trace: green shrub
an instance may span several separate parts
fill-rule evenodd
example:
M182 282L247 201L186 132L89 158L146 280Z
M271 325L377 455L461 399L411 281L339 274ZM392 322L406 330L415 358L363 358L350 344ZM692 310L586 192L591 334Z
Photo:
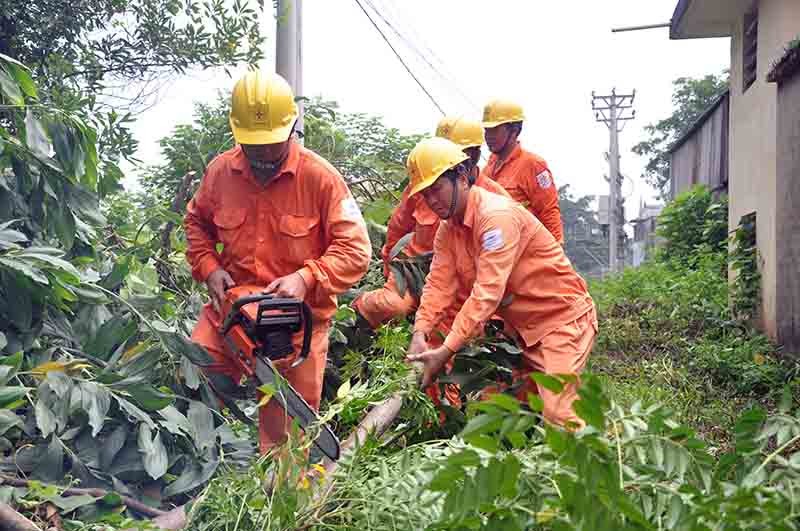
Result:
M661 259L668 261L690 261L699 254L713 253L726 249L728 211L726 198L715 199L707 187L698 185L679 195L665 207L658 219L658 235L665 239L661 251Z

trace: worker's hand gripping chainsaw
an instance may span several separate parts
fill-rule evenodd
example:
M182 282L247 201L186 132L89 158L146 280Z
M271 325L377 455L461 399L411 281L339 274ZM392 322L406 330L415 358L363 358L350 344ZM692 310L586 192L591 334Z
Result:
M303 341L301 349L291 367L295 367L305 361L309 354L312 331L311 314L307 305L299 299L278 297L263 293L263 288L252 286L237 286L228 290L222 305L222 313L225 317L220 332L227 348L226 354L242 373L277 389L271 400L276 400L291 418L295 419L303 430L318 422L318 416L305 400L277 371L272 362L289 356L293 353L292 337L296 333L303 330ZM337 460L340 452L339 441L327 425L323 425L313 444L330 459Z

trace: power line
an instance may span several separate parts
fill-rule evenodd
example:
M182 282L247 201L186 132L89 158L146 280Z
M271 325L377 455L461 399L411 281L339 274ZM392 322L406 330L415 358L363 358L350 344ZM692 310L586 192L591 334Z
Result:
M435 106L441 112L442 116L447 114L411 70L383 32L370 15L361 3L360 0L355 0L358 6L367 17L378 32L410 75Z
M395 13L395 22L393 25L390 14L384 15L371 0L363 0L391 30L399 38L443 81L446 86L458 94L467 103L472 107L477 107L475 103L461 88L459 83L451 76L444 73L428 59L429 55L439 62L441 68L446 70L446 66L443 62L424 41L411 25L405 24L405 28L410 28L410 32L415 34L423 47L427 50L427 54L416 45L414 38L406 35L396 27L401 25L402 22L397 22L400 17ZM384 11L389 11L383 3L376 0L383 7Z

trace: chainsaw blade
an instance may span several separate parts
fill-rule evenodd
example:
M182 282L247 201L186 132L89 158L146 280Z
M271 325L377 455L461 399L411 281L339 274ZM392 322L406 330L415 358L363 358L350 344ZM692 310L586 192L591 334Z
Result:
M284 378L279 375L269 360L258 358L256 362L255 372L258 379L264 384L273 385L277 390L270 400L276 400L290 417L296 420L301 428L305 431L310 426L318 422L319 418L311 407ZM319 433L313 443L325 456L334 461L338 460L340 453L340 442L328 425L322 425Z

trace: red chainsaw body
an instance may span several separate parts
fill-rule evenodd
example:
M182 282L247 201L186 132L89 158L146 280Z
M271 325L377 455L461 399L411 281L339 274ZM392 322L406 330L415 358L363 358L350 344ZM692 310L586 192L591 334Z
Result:
M228 357L249 377L254 376L256 358L263 357L272 360L280 359L293 353L292 335L300 330L305 329L303 346L293 366L302 362L308 355L311 328L310 313L306 305L301 300L282 298L264 294L263 286L243 285L233 287L227 290L221 308L224 319L221 329Z

